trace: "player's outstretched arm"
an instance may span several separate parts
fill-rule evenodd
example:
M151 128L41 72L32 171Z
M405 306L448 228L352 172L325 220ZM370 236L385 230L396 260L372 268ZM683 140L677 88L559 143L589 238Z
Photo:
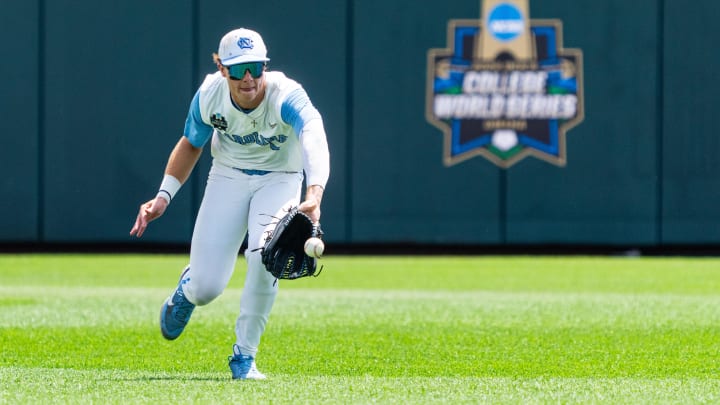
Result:
M170 155L165 172L165 177L163 185L169 177L175 185L173 190L167 191L161 186L161 190L155 198L141 205L135 223L130 232L130 235L140 237L142 236L150 222L163 215L168 205L181 185L186 181L197 162L202 152L202 148L194 147L184 135L177 144Z

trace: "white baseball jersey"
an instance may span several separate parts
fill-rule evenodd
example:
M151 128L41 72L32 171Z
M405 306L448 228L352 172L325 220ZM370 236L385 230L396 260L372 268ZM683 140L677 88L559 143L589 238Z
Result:
M312 146L305 148L301 144L300 138L307 123L316 119L321 120L320 115L312 104L302 86L280 72L265 72L265 97L258 107L249 111L245 111L233 102L225 79L219 71L206 77L193 99L186 122L184 134L195 147L203 147L212 136L211 152L215 161L251 174L261 174L274 171L293 172L302 172L304 165L307 172L308 163L303 158L303 150L310 154ZM324 187L328 175L322 173L320 181L313 181ZM320 123L321 137L326 149L324 130Z

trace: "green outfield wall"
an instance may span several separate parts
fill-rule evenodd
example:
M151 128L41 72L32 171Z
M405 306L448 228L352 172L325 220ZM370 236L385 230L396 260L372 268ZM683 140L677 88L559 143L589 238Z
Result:
M720 140L719 87L714 76L720 65L720 57L711 45L720 34L718 1L700 0L689 5L671 0L606 1L530 0L531 19L560 19L564 47L582 49L585 119L566 134L566 164L560 167L530 156L504 170L480 155L448 167L443 162L444 135L425 119L428 50L446 47L450 19L480 19L480 1L358 0L263 1L251 5L228 0L156 1L30 1L1 3L0 39L2 87L0 132L4 141L0 156L4 176L0 181L0 243L188 243L210 163L209 149L163 219L153 224L141 241L128 237L139 204L155 195L169 152L181 135L190 100L203 77L215 69L210 57L223 33L240 25L260 31L269 47L270 69L281 70L302 83L323 115L331 151L332 172L323 206L323 224L328 241L339 243L404 243L494 245L603 245L646 246L720 244Z

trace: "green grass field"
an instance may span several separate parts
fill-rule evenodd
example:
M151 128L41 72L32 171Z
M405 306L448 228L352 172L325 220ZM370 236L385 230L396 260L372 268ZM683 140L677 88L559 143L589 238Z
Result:
M0 255L0 403L532 403L719 403L720 395L720 258L496 257L326 257L321 277L283 283L257 358L258 368L269 377L264 381L231 381L227 360L234 338L233 330L245 269L242 259L226 292L212 304L197 309L184 335L174 342L164 341L158 329L159 306L172 290L188 257L184 255Z

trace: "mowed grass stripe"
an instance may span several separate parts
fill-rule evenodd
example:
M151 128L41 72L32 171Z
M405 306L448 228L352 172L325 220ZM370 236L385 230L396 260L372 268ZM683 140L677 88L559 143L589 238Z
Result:
M711 259L525 258L352 257L328 258L320 278L283 283L257 360L260 368L271 380L249 385L230 381L227 366L244 273L242 262L225 293L209 306L198 308L185 334L175 342L166 342L157 331L160 303L171 292L186 256L14 255L0 257L0 402L152 402L163 401L224 403L239 402L443 403L512 402L704 403L719 399L720 296L717 290L719 261ZM115 270L129 263L139 267Z
M363 324L377 318L387 318L398 324L408 324L416 322L469 322L487 326L502 326L528 328L553 326L558 328L582 326L651 327L711 326L720 324L720 296L698 296L667 294L620 294L598 293L472 292L341 290L294 289L280 292L273 313L274 317L285 317L284 322L311 324L326 317L333 317L347 324ZM0 326L47 327L56 324L62 326L95 326L105 324L117 324L156 315L162 302L170 292L166 289L107 287L24 287L0 288L0 306L3 310ZM231 288L209 306L198 308L193 320L209 317L216 317L221 320L235 313L241 296L241 290Z
M416 404L439 403L516 403L529 404L552 403L597 403L620 404L638 403L691 404L716 403L720 398L717 394L717 382L694 378L665 378L659 379L625 378L502 378L491 377L463 378L438 376L434 377L324 377L308 376L302 379L302 389L288 389L298 385L298 376L275 375L272 380L239 383L227 379L223 373L150 373L101 370L97 371L14 367L0 369L0 380L16 385L21 384L29 389L24 392L14 392L4 396L0 400L9 403L33 403L40 398L47 398L53 403L248 403L336 403L340 400L344 403L364 404L377 403L411 403Z
M387 291L356 292L349 294L312 290L294 290L279 298L263 345L264 365L297 374L324 375L413 375L430 376L440 372L457 376L502 375L532 376L545 375L619 375L701 375L715 369L713 364L692 359L713 355L720 309L716 302L679 297L673 300L612 294L569 295L486 293L401 293L396 296ZM211 306L199 308L183 340L166 343L157 332L157 318L160 300L138 299L143 294L108 294L93 288L85 296L60 289L51 290L41 303L5 311L0 342L25 348L7 357L8 364L35 364L44 350L51 350L60 367L133 368L139 366L160 369L174 365L175 359L165 359L169 350L193 348L198 356L186 356L187 367L200 370L225 369L224 356L232 342L232 324L241 292L233 289ZM443 359L437 363L423 361L428 357ZM327 363L327 353L333 353L333 362ZM641 368L649 360L653 368Z
M720 278L717 273L720 260L712 258L634 258L612 257L535 257L527 256L507 257L403 256L399 257L347 256L331 256L321 259L326 269L320 277L284 282L283 288L426 290L473 291L477 290L498 291L544 291L553 292L682 293L715 295L720 289ZM79 286L171 287L188 261L187 255L85 255L71 254L9 255L0 255L0 286L54 285L66 287ZM236 274L229 286L241 287L245 266L242 257L238 261Z

